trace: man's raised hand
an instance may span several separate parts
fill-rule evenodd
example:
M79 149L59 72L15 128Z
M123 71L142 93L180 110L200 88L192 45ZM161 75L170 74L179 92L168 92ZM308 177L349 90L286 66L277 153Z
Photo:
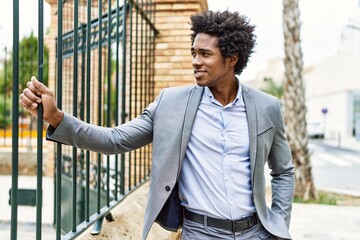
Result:
M39 104L43 104L43 116L44 120L54 127L57 127L63 118L64 114L60 109L58 109L56 104L53 91L48 88L42 83L38 81L34 76L30 79L32 80L27 83L27 88L24 89L20 96L20 105L26 109L33 116L37 117L38 108Z

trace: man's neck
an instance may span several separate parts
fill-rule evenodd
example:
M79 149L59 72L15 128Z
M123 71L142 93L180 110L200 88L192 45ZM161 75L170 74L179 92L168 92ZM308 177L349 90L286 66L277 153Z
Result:
M223 106L225 106L230 103L233 102L237 95L238 89L238 81L236 77L234 75L234 79L229 83L231 84L225 84L221 86L211 87L209 87L215 99L220 102Z

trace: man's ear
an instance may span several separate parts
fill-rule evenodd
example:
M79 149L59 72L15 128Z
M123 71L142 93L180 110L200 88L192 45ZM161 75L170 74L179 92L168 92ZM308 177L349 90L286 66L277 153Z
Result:
M238 59L239 59L237 55L232 55L234 56L230 57L230 63L229 61L230 65L231 66L235 66L238 61Z

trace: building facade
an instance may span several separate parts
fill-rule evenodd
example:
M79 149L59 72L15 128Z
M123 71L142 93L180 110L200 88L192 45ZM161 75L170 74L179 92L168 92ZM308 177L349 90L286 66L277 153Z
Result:
M306 87L306 94L308 113L308 122L319 122L323 125L326 138L334 139L355 138L360 142L360 50L360 2L358 7L350 18L343 31L341 44L337 53L333 56L309 68L304 75L304 79Z

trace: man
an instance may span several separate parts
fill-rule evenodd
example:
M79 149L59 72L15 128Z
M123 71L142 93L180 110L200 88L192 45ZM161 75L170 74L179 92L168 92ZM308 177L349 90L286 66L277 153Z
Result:
M294 187L294 175L290 150L284 134L284 126L279 101L275 98L241 84L235 74L240 74L246 65L255 45L254 26L250 25L246 17L228 11L220 12L207 11L191 16L193 69L197 85L165 89L160 94L156 101L150 104L138 118L115 128L104 128L85 123L63 112L56 107L52 91L33 78L20 97L20 104L36 117L37 105L43 103L44 118L50 125L47 132L48 139L106 154L114 154L133 150L153 141L153 158L151 180L143 232L144 240L155 220L166 229L175 230L182 226L182 239L292 239L288 232ZM265 188L264 165L266 161L271 170L272 180L272 206L268 208L265 201Z

